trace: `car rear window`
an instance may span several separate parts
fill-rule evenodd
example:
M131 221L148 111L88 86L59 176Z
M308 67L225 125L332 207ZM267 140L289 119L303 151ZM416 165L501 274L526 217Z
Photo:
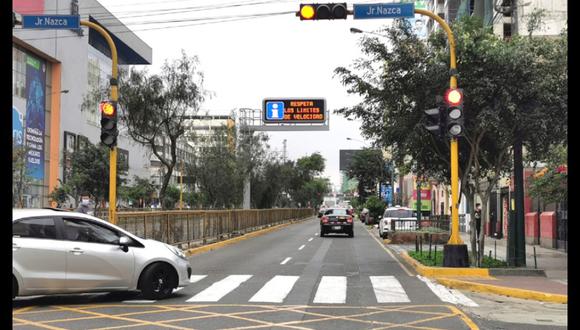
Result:
M325 213L328 215L348 215L346 209L331 209L333 210L329 210Z
M399 210L392 210L386 211L385 216L387 218L408 218L413 217L413 212L409 210L406 210L403 209Z

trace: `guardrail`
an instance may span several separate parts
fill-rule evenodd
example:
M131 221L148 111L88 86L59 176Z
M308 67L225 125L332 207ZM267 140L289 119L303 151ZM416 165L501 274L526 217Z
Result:
M142 238L158 240L173 245L198 245L257 230L269 226L276 225L313 216L315 216L314 209L252 209L250 210L211 210L163 211L121 212L117 212L117 225L122 228ZM97 217L107 220L108 214L101 214Z
M414 219L394 219L390 221L391 229L393 231L408 231L427 230L431 229L433 231L449 231L450 227L450 221L437 217L422 219L419 226L418 220Z

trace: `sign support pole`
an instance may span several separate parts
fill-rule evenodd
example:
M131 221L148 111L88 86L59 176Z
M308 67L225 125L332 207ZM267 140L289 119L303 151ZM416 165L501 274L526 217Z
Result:
M444 247L444 260L443 265L446 267L468 267L469 265L467 246L462 240L459 234L459 219L458 214L459 198L458 194L459 182L458 142L455 137L450 141L451 157L451 179L452 201L452 223L451 234L448 242ZM440 17L429 11L421 9L414 9L415 13L428 16L438 22L447 34L449 43L450 53L450 88L453 89L457 88L455 43L453 34L447 23Z
M117 50L113 40L104 28L98 25L89 21L81 20L80 25L86 26L95 30L103 36L109 45L111 52L112 63L111 94L111 99L114 103L118 101L118 63ZM117 161L117 146L112 146L110 154L109 201L109 212L108 219L112 224L116 224L116 183Z

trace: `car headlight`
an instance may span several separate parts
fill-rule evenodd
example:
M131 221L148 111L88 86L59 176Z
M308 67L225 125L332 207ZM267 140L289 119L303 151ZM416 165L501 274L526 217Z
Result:
M184 253L182 250L176 247L166 244L165 245L166 247L177 256L183 259L187 259L186 255Z

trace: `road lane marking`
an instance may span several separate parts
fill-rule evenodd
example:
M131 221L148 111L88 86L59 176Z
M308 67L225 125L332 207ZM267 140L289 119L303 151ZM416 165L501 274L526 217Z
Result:
M313 238L311 238L308 240L309 242L313 240Z
M366 229L368 233L381 247L384 250L394 259L409 276L413 276L414 278L414 275L399 261L389 249L385 247L383 243L382 243L367 229Z
M323 276L319 284L313 303L333 303L337 304L346 302L347 281L347 277L343 276Z
M251 275L230 275L224 279L213 284L209 287L204 290L186 301L187 302L216 302L235 289L244 282L253 276Z
M292 259L291 257L287 257L287 258L283 260L280 264L283 265L285 264Z
M473 307L478 307L479 305L459 291L454 289L450 289L440 284L432 282L431 280L424 277L420 275L417 275L418 278L425 283L426 283L433 293L439 297L442 301L457 305L461 305Z
M287 296L294 286L299 277L300 276L285 276L277 275L265 284L249 301L250 302L282 303L286 296Z
M370 276L370 278L374 291L378 303L410 302L410 301L405 291L399 281L393 276Z
M201 280L206 277L208 276L206 275L191 275L189 280L191 284L192 283L195 283Z
M298 250L302 250L305 246L306 245L301 245L303 246L300 246Z
M121 302L126 303L130 303L143 304L147 304L154 303L157 301L155 300L126 300Z

